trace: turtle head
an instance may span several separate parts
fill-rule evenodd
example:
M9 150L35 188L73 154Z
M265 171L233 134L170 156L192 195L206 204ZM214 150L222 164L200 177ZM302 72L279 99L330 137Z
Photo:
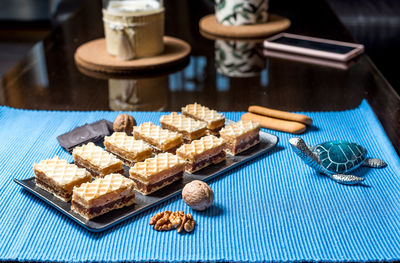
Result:
M314 154L310 149L302 138L296 137L290 139L289 142L293 149L296 154L309 166L319 171L321 171L321 167L319 163L319 157Z
M295 137L290 139L289 138L289 142L291 145L293 147L300 150L305 147L306 148L308 148L303 139L299 137Z

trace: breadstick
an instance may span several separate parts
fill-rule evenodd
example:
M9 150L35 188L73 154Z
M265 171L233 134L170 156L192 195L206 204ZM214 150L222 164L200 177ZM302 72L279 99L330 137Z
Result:
M308 125L312 125L312 120L310 117L300 114L298 114L282 111L259 106L250 106L248 109L249 112L255 113L257 114L284 120L293 121L299 122Z
M246 113L241 116L242 121L243 120L250 120L259 123L260 126L264 128L280 131L296 134L298 134L303 133L306 129L306 125L302 123L277 119L259 115L252 113Z

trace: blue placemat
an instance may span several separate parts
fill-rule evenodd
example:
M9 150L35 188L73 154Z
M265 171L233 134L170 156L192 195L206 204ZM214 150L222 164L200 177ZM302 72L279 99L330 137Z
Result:
M354 174L365 176L368 187L355 187L343 186L317 174L302 163L288 146L289 134L268 131L280 137L280 143L275 150L243 166L224 174L210 183L215 193L215 206L203 213L192 211L177 197L113 228L102 233L91 233L76 224L14 183L13 178L24 179L33 176L32 163L57 155L71 161L72 157L57 144L56 136L86 122L92 122L102 118L113 120L118 113L112 112L54 112L18 110L5 107L0 107L0 222L0 259L6 260L69 261L175 261L351 261L400 260L400 161L369 105L364 101L357 109L339 112L309 113L318 127L302 135L310 145L333 139L345 139L358 142L367 148L370 156L380 157L390 164L383 170L362 168ZM192 212L198 225L192 234L180 235L175 232L156 232L148 224L149 219L156 211L167 210ZM157 123L161 113L132 113L139 123L150 120ZM241 113L224 113L228 119L239 120Z

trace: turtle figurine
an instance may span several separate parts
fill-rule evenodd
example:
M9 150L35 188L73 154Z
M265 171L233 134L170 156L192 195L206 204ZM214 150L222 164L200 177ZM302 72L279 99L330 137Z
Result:
M350 172L361 166L361 165L374 168L382 168L388 166L385 162L379 159L366 158L367 150L363 147L355 143L337 140L335 141L330 141L319 144L311 148L300 138L291 138L289 142L295 152L305 163L319 172L329 177L338 183L350 185L361 183L364 179L364 178L348 174Z

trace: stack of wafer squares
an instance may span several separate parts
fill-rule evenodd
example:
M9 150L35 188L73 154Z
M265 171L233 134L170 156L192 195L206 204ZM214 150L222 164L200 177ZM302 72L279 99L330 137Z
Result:
M197 103L193 103L195 104L189 104L182 108L181 110L183 114L194 119L205 122L207 125L207 130L209 134L217 135L219 130L224 126L225 122L225 118L222 114L217 112L217 111L210 109Z
M71 201L71 209L85 218L89 220L112 210L133 204L135 200L135 190L144 195L148 195L175 182L184 176L184 172L193 173L213 164L217 164L226 160L226 153L235 155L246 150L259 142L259 136L260 126L255 122L244 120L225 126L225 119L222 114L194 102L182 108L182 114L173 112L160 118L161 127L149 122L134 127L133 136L129 136L123 132L115 132L110 136L106 136L104 140L105 150L91 142L74 148L72 152L74 165L57 157L41 161L34 166L36 185L65 201ZM125 177L122 163L130 167L129 178Z
M80 167L87 169L94 177L103 177L108 174L113 173L117 173L124 174L124 170L122 166L122 161L118 159L113 155L109 153L102 148L91 142L90 143L74 148L72 153L74 160L75 164Z
M81 184L85 182L89 182L91 179L91 174L86 170L59 158L58 156L53 157L55 158L43 160L38 163L35 163L33 167L34 170L36 186L37 186L51 193L62 200L67 201L71 200L72 193L73 187Z
M259 143L259 136L260 126L258 123L248 120L241 120L224 127L220 131L220 137L226 141L227 145L226 151L233 155L235 155L242 152Z
M206 135L207 127L206 123L202 121L199 121L181 114L175 113L177 112L173 112L168 115L164 115L160 118L160 122L163 128L166 129L177 132L182 134L185 143L189 143L194 140Z
M71 209L86 219L91 219L115 209L122 208L122 207L132 205L135 201L134 182L131 180L120 174L109 174L102 178L98 178L94 181L82 184L78 187L74 187L71 204Z
M183 143L183 139L181 134L176 132L161 128L161 127L156 125L151 122L147 122L133 128L133 132L134 138L139 140L143 140L150 144L157 153L162 152L166 152L175 153L176 149Z
M104 140L104 145L106 150L114 155L120 159L125 165L129 166L133 166L137 162L143 161L148 158L152 157L152 149L149 144L142 140L136 140L133 136L129 136L124 132L115 132L110 136L106 136Z
M182 178L184 173L185 161L181 158L177 156L170 153L160 153L154 157L145 160L145 161L136 163L129 171L130 177L135 183L135 189L141 193L147 195L152 193Z

